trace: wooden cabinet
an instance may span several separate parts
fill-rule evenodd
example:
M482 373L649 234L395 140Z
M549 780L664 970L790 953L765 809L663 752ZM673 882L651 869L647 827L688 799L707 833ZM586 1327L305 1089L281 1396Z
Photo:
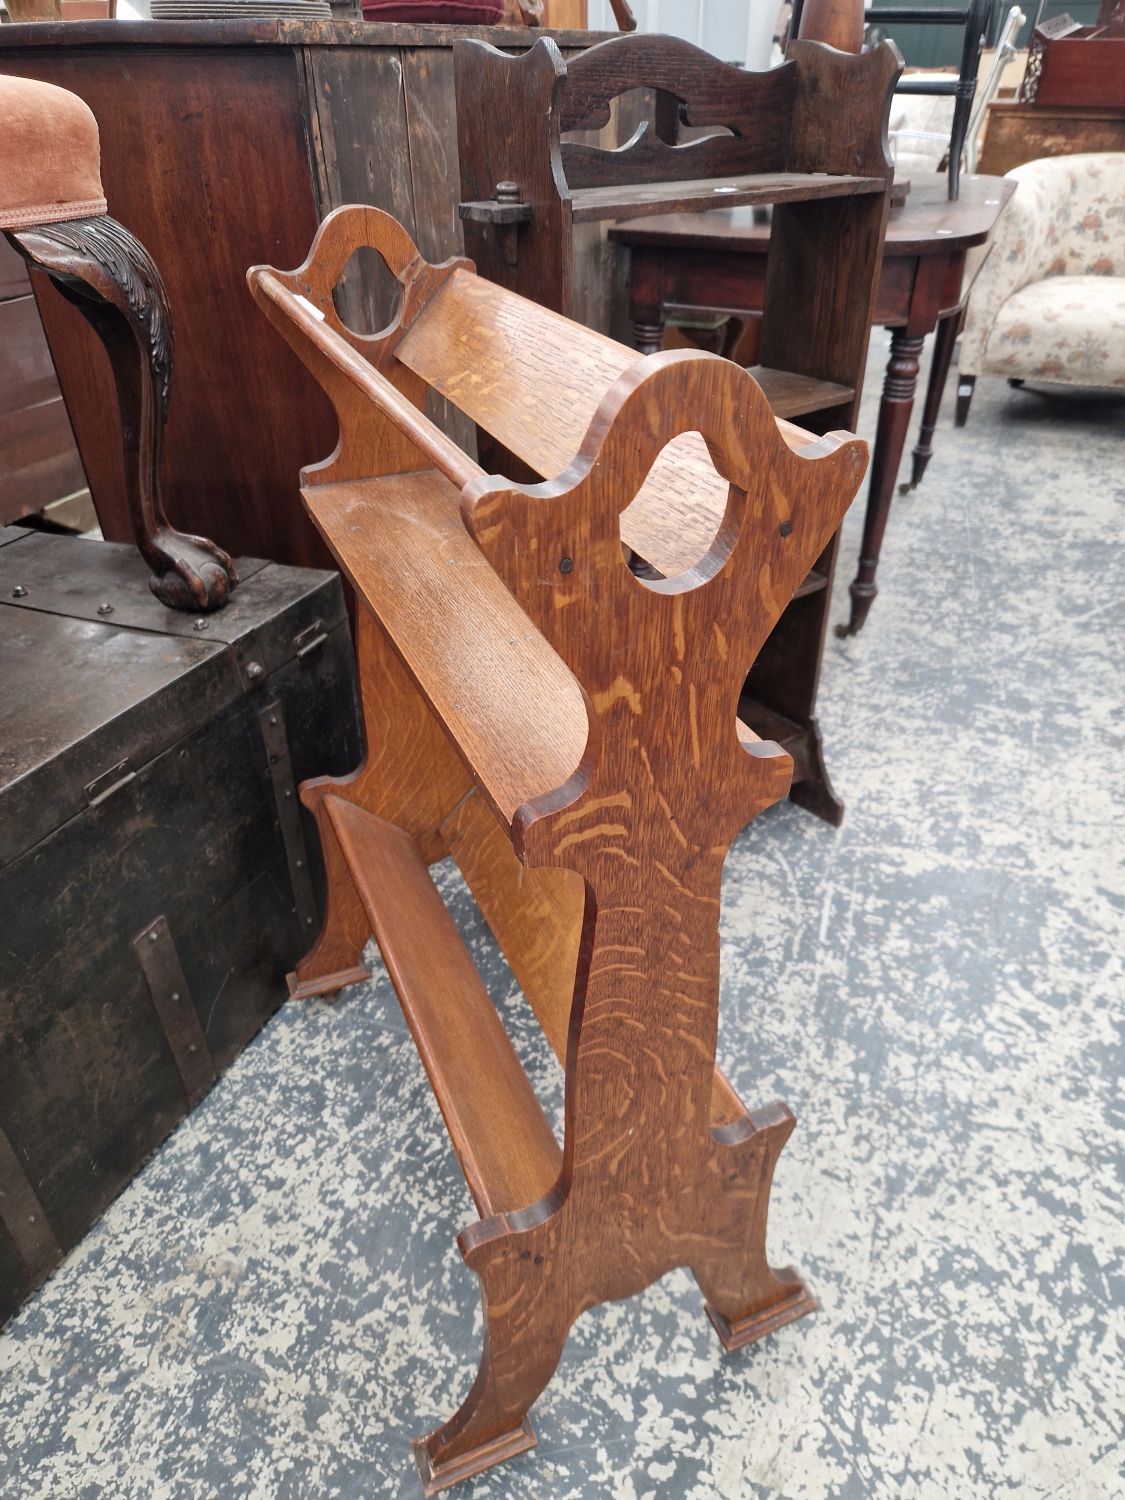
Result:
M83 469L23 261L0 236L0 525L8 524L84 487Z
M175 344L172 398L164 442L163 489L171 524L209 536L231 553L297 564L332 566L332 558L302 509L296 481L300 467L326 457L337 440L336 421L324 393L251 304L244 273L253 263L299 266L322 217L345 202L373 203L398 217L431 262L462 250L452 41L469 34L520 52L535 41L535 31L338 23L222 22L11 24L0 33L0 70L64 86L85 99L98 119L108 211L142 241L160 268L170 298ZM37 297L104 533L112 540L130 541L115 402L107 357L81 317L37 273ZM390 312L391 281L373 259L347 267L338 302L348 322L380 326ZM453 435L471 443L471 429L435 396L429 413ZM564 53L601 38L580 32L557 32Z
M1125 108L1049 107L1022 103L994 102L988 106L987 130L978 165L980 175L1001 175L1026 162L1052 156L1094 152L1115 152L1125 150Z

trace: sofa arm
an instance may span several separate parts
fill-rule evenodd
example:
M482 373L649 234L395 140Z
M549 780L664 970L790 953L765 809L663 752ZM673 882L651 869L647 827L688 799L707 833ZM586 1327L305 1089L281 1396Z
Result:
M959 358L960 374L980 374L980 359L988 333L1003 303L1022 287L1043 277L1051 261L1046 232L1050 217L1042 190L1037 190L1037 184L1021 181L994 229L987 258L970 292ZM1019 176L1017 168L1010 176Z
M1027 285L1056 275L1121 274L1118 266L1125 251L1125 155L1103 154L1046 158L1024 164L1006 175L1020 184L993 233L991 254L970 294L959 365L961 375L980 375L980 358L990 330L1004 301Z

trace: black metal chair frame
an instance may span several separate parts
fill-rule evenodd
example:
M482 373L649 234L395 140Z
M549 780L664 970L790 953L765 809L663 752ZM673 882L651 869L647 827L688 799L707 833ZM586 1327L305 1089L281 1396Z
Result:
M901 78L895 92L906 95L954 96L955 103L950 142L948 176L948 194L950 201L959 198L961 160L967 136L977 81L980 53L992 26L995 0L972 0L968 9L914 7L875 7L864 10L864 19L867 26L889 24L959 25L965 29L959 76L956 80ZM795 0L789 35L798 36L803 0Z

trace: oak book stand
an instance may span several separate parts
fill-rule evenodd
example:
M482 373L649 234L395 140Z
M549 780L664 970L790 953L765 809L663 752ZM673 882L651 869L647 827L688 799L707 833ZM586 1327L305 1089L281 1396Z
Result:
M790 44L784 65L758 74L734 67L675 37L636 34L611 39L564 60L547 36L518 57L466 38L453 46L465 249L485 278L573 317L576 229L651 215L773 204L758 363L750 369L775 413L818 433L856 427L893 176L886 135L891 98L903 61L891 42L856 56L804 39ZM844 813L825 766L816 715L816 699L838 539L830 536L759 654L742 692L740 715L757 733L780 743L795 759L793 801L837 825ZM664 336L664 304L686 301L658 257L649 257L650 275L631 278L631 311L639 351L659 350ZM517 479L529 477L482 441L484 461ZM720 292L715 311L739 311L745 298L723 301ZM613 151L602 144L612 124L622 145ZM646 115L629 135L643 89Z
M253 296L333 399L341 431L335 453L302 473L304 502L356 591L358 661L367 739L365 760L352 776L305 782L300 795L318 820L328 875L328 910L318 942L290 979L296 997L327 993L366 975L361 950L374 931L481 1217L458 1237L464 1260L481 1278L485 1332L481 1370L455 1417L413 1445L427 1496L535 1445L527 1411L553 1375L572 1321L592 1305L633 1294L678 1265L693 1269L722 1342L732 1350L816 1307L796 1272L767 1266L764 1235L772 1170L795 1119L782 1103L749 1112L717 1068L720 879L727 846L748 820L788 792L793 760L735 717L741 685L762 643L837 526L866 469L866 445L845 432L817 437L774 419L756 382L739 367L703 352L644 357L478 277L464 259L429 266L397 222L374 208L344 207L325 219L300 270L251 269ZM565 1071L565 1140L561 1149L427 869L452 853ZM363 244L378 251L403 288L395 321L378 336L355 335L338 320L332 292L349 257ZM428 388L441 392L547 479L533 486L486 474L421 413ZM641 580L627 567L621 542L640 545L666 578Z

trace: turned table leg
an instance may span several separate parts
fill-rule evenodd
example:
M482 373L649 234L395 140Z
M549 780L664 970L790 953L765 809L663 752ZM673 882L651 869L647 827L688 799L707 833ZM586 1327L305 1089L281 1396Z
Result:
M910 335L904 330L895 330L892 335L891 349L881 402L875 445L871 463L869 492L859 566L856 577L850 586L851 616L848 624L836 626L836 634L841 637L856 633L863 625L877 593L875 576L894 487L912 411L924 335Z
M910 481L900 485L899 492L904 495L917 487L920 483L932 454L932 443L955 343L964 321L964 309L956 309L938 322L935 333L932 363L918 441L912 452L912 475Z
M662 350L665 326L663 307L664 275L664 253L660 247L633 246L630 279L630 315L634 330L634 344L638 352L648 355Z

